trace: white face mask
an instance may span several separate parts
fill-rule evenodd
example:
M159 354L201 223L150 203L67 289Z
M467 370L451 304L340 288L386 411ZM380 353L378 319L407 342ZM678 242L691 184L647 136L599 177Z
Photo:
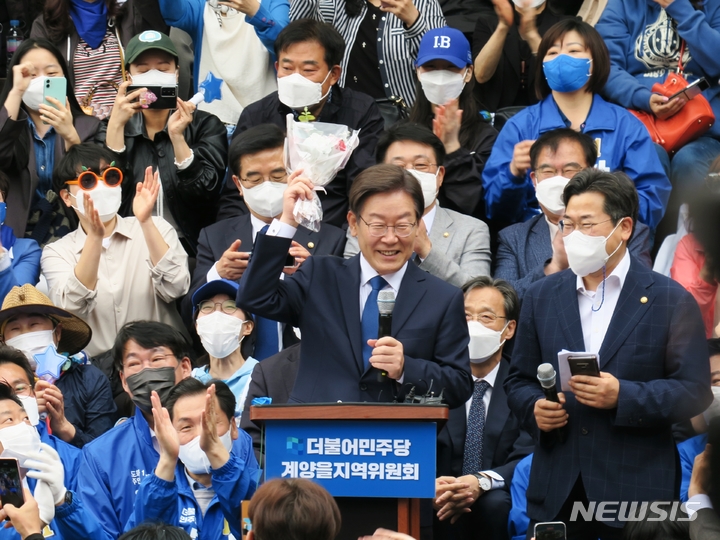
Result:
M34 372L37 365L33 355L43 353L49 345L54 345L54 330L40 331L25 333L6 340L5 344L20 350L25 354L29 361Z
M264 181L259 185L252 188L247 188L243 187L243 198L249 208L261 216L269 218L274 218L282 213L283 205L283 195L287 187L286 183L275 182L271 181Z
M567 255L568 263L571 269L577 276L584 277L598 271L604 266L611 256L615 254L622 244L621 241L612 253L608 255L605 247L608 239L616 230L623 220L621 219L610 234L606 237L598 236L592 236L584 234L577 229L563 238L565 250Z
M36 428L24 422L0 430L0 441L4 450L0 456L5 457L16 458L20 462L20 466L24 468L28 453L41 452L41 441Z
M40 106L44 101L44 84L47 78L48 77L40 76L31 80L28 87L22 96L22 100L26 107L34 111L38 111Z
M428 172L418 171L414 169L407 171L412 174L418 181L421 187L424 199L424 207L427 208L434 203L437 195L437 175L439 171L434 174Z
M711 389L714 397L713 401L703 414L705 421L709 424L712 419L716 417L720 416L720 387L712 386Z
M536 195L538 202L550 212L557 215L562 214L565 208L562 197L563 192L565 187L570 180L561 176L554 177L545 179L537 182L536 189Z
M200 436L196 436L193 440L186 444L179 447L179 457L188 471L194 474L210 474L211 470L210 462L200 446ZM233 443L230 428L226 433L219 438L225 448L231 453Z
M322 95L322 86L329 76L331 72L328 73L322 83L318 83L310 80L298 73L294 73L284 77L277 77L278 89L278 97L281 102L292 109L300 109L314 105L320 102L328 94Z
M215 312L198 318L196 328L204 348L211 357L218 358L225 358L238 349L245 336L240 336L244 322L246 322L232 315L227 314L220 311Z
M130 76L132 80L133 85L146 86L144 87L153 86L173 86L177 84L177 76L175 72L163 72L156 69L152 69L144 73L140 73Z
M527 7L531 8L535 8L543 4L547 0L532 0L529 6ZM525 0L513 0L513 2L517 7L522 8L524 7Z
M28 416L31 423L34 426L38 424L40 420L39 411L37 401L35 397L31 396L18 395L18 397L23 404L23 407Z
M467 70L461 73L457 73L447 70L434 70L419 74L419 80L424 93L429 102L436 105L444 105L453 100L459 97L465 85L465 78Z
M112 187L107 186L104 182L98 181L97 185L92 191L88 192L92 200L102 222L105 223L111 220L117 213L120 207L122 199L122 192L120 186ZM78 213L85 215L83 191L79 190L77 195L70 194L76 201Z
M492 357L500 348L504 344L505 340L501 340L502 334L507 327L507 323L502 331L496 331L488 328L479 322L474 320L468 322L468 329L470 337L470 341L468 346L470 361L477 364L483 363Z

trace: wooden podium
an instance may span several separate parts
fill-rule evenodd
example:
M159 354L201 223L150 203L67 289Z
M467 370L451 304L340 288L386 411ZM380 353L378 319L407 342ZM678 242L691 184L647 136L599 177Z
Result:
M392 404L378 403L329 403L325 404L291 404L250 406L250 419L261 426L266 478L283 477L302 477L312 479L327 489L336 498L344 522L338 540L355 540L362 535L371 535L379 526L405 533L420 539L420 498L433 498L434 490L437 433L447 421L449 413L447 405Z

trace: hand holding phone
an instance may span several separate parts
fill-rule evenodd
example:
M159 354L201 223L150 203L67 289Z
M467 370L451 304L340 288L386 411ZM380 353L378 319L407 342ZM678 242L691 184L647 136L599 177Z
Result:
M566 525L562 522L544 522L535 524L534 532L535 540L566 540Z
M18 460L14 458L0 458L0 502L3 506L7 504L11 504L17 508L21 507L24 503L24 495Z
M689 101L704 91L710 88L709 82L703 77L698 79L692 83L691 83L683 89L668 97L668 101L669 101L683 94Z

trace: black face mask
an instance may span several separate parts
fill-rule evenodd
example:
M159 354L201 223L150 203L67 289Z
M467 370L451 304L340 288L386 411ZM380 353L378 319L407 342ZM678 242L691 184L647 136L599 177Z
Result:
M153 390L158 393L161 403L164 403L170 391L175 385L175 372L177 368L167 367L160 368L147 368L126 378L126 382L129 389L132 394L132 400L143 412L152 413L151 393Z

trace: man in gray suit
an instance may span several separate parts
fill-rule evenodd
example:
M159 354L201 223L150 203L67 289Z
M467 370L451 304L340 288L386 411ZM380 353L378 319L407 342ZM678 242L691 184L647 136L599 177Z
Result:
M414 255L412 259L420 268L459 288L472 278L490 274L491 255L489 230L486 224L475 218L440 207L436 197L444 177L445 148L441 140L426 127L412 123L401 123L389 128L381 137L376 149L376 158L379 163L395 164L405 168L417 178L422 188L425 204L423 217L418 226L418 234L414 246ZM344 257L349 258L358 253L358 243L348 230Z
M564 210L562 195L564 187L577 172L592 166L597 161L597 147L591 137L568 128L562 128L543 133L535 142L530 150L531 166L531 177L542 212L528 221L512 225L500 231L494 277L511 283L521 299L530 285L546 276L569 268L561 235L557 234L559 221L562 217ZM650 253L650 233L647 225L637 222L628 246L631 255L648 268L652 268Z

